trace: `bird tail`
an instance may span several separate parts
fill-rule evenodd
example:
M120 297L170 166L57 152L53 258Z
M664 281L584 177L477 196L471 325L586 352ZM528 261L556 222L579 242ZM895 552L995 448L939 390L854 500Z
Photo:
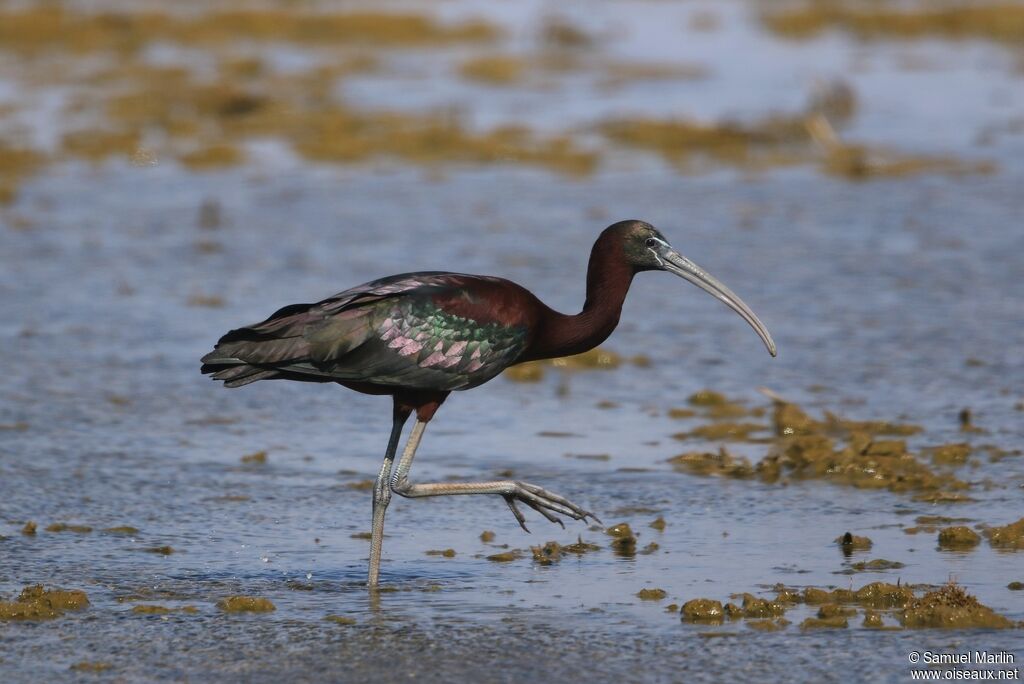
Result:
M298 304L282 308L262 323L233 330L220 338L213 351L202 357L201 373L212 374L212 379L224 381L225 386L231 388L240 387L260 380L284 377L288 374L278 367L304 354L306 350L302 332L311 304Z
M272 379L279 376L278 371L274 369L260 368L239 359L221 356L220 350L214 350L202 358L201 373L206 374L212 374L212 379L224 381L225 387L232 388L240 387L259 380Z
M284 307L263 322L233 330L221 337L213 350L202 358L201 372L224 382L227 388L240 387L262 379L283 378L311 382L332 382L343 376L338 374L339 363L350 353L361 346L372 335L371 324L372 308L356 307L340 310L326 317L319 305L298 304Z

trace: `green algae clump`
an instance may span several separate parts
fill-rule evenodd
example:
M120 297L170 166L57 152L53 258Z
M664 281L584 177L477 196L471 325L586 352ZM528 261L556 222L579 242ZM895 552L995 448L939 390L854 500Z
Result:
M865 611L862 626L866 628L870 628L875 629L884 627L884 623L881 614L872 610Z
M256 452L244 455L240 458L240 463L251 464L263 464L267 463L268 457L268 453L264 449Z
M742 403L728 399L725 395L705 388L693 394L686 400L690 405L702 409L705 416L713 420L722 420L733 419L753 414L762 415L763 411L759 409L752 411L746 408ZM675 409L678 413L674 416L670 410L670 416L683 418L697 415L691 410L687 416L686 410Z
M492 542L495 538L495 532L488 530L484 530L479 536L481 542L487 543Z
M180 155L179 160L184 166L193 171L200 171L224 168L238 165L245 161L245 155L237 146L224 143L214 143L207 146L201 147Z
M584 370L608 370L620 367L624 361L618 353L608 349L598 347L579 354L551 359L550 364L554 367L573 371Z
M665 590L658 588L643 588L636 595L642 600L649 600L660 601L667 597L667 593Z
M681 620L686 622L703 623L711 623L720 624L724 619L724 614L721 602L709 599L693 599L684 603L681 610Z
M276 611L276 607L269 599L258 597L237 595L227 597L217 602L217 607L226 612L255 612L259 613Z
M965 443L955 443L933 447L927 450L931 455L932 463L939 465L961 465L965 463L971 452L970 446Z
M487 55L473 58L463 63L459 70L462 77L469 80L492 85L512 85L522 81L526 74L529 65L523 58L507 55Z
M193 606L186 606L179 608L170 608L165 606L150 604L141 604L133 607L132 612L136 614L147 615L166 615L178 612L186 614L194 614L198 613L198 609Z
M92 527L84 525L74 525L61 522L48 525L45 529L45 531L54 533L67 532L71 532L81 534L86 534L92 532Z
M825 604L820 606L817 615L818 619L827 619L839 616L842 617L848 617L856 614L857 610L854 608L837 604Z
M775 587L777 593L775 601L779 603L800 603L804 600L798 590L792 589L780 584Z
M789 3L762 14L762 20L769 30L781 36L796 39L811 38L830 28L839 28L863 39L911 39L934 38L959 39L985 39L1010 45L1019 45L1024 39L1024 7L1004 2L934 3L898 3L892 6L880 3L853 3L842 0L817 0L799 4Z
M907 587L881 582L875 582L864 586L855 593L856 602L864 606L874 608L892 608L903 607L911 603L914 599L914 592Z
M425 552L426 555L431 556L440 556L446 558L452 558L456 556L456 550L449 548L448 549L438 550L429 550Z
M776 437L772 449L755 467L756 476L766 482L777 482L784 476L800 479L819 479L842 485L865 489L887 489L895 493L915 493L920 500L935 501L961 501L970 500L959 491L969 488L968 484L948 474L936 473L908 452L904 440L878 439L880 435L909 436L921 431L919 426L885 421L854 421L844 419L827 412L823 421L814 420L798 407L788 403L776 401L773 419Z
M810 435L820 430L820 424L803 411L800 407L792 403L780 402L775 402L773 410L773 425L777 436Z
M983 532L988 539L991 546L998 549L1013 550L1024 550L1024 517L1019 520L1001 527L990 527Z
M857 572L876 572L893 569L899 569L906 566L901 562L881 558L879 559L873 559L869 561L864 561L853 563L846 574Z
M967 549L972 548L980 543L981 537L975 531L968 527L964 526L951 526L941 530L938 535L938 544L940 548L947 549Z
M840 614L832 617L823 618L807 617L800 625L801 630L822 629L827 629L848 628L848 619Z
M166 545L163 546L147 547L140 550L150 553L167 556L172 555L175 551L172 546Z
M873 545L871 538L860 536L856 536L849 532L844 534L833 541L846 551L863 551L870 550Z
M312 45L348 44L388 47L421 47L463 43L491 42L501 34L496 26L477 20L453 24L439 22L429 16L411 13L359 11L339 12L298 12L290 9L248 8L183 15L150 10L140 12L100 13L73 12L57 7L47 6L4 11L0 23L0 41L9 49L32 54L42 48L81 54L107 51L131 56L150 42L168 42L188 46L225 45L233 40L258 41Z
M15 601L0 601L0 620L31 620L52 619L62 616L66 611L83 609L89 605L88 597L83 591L77 590L45 589L42 585L34 585L25 588Z
M486 556L486 560L493 562L511 562L521 558L521 553L518 549L505 552L499 553Z
M979 603L975 597L970 595L960 586L950 583L937 590L929 592L906 607L900 615L900 620L904 627L913 628L986 628L1003 629L1015 626L1010 620L996 613L990 608Z
M554 368L562 371L573 372L596 370L612 370L622 365L623 361L619 353L599 347L582 353L570 356L538 361L530 361L515 365L505 370L502 375L512 381L528 383L537 382L543 379L547 368Z
M748 620L746 626L751 629L764 632L771 632L783 630L791 623L783 617L775 620L763 619Z
M804 588L803 597L804 602L809 605L820 605L830 603L853 603L857 602L857 597L856 592L846 589L835 589L831 591L813 587Z
M755 470L748 459L741 457L734 457L725 448L720 448L717 453L703 452L687 452L668 459L668 463L672 465L674 469L697 475L727 477L739 479L747 479L755 476Z
M940 530L939 525L957 522L971 522L971 518L960 518L937 515L924 515L915 517L916 526L905 528L903 532L907 534L930 533L934 533Z
M612 537L611 547L616 554L625 557L630 557L635 556L636 552L637 538L627 523L623 522L606 529L606 533Z
M324 620L332 622L336 624L347 626L356 624L358 622L353 618L339 615L332 614L325 616Z
M583 541L581 536L579 534L577 542L562 547L562 551L568 553L573 553L579 555L600 550L601 546Z
M514 382L527 383L531 383L538 382L543 379L545 373L544 366L541 361L531 361L512 366L503 372L503 377Z
M674 439L685 440L697 439L708 441L717 441L721 440L734 441L756 441L750 434L767 430L763 425L751 423L715 422L709 424L697 426L692 431L673 434Z
M550 541L541 546L531 546L531 549L534 561L542 565L551 565L561 560L563 549L561 545L554 541Z
M709 389L703 389L687 397L687 402L693 406L705 407L718 406L728 403L727 398L722 394Z
M786 606L778 602L756 597L748 593L742 594L742 613L744 617L751 618L767 618L780 616L785 613Z

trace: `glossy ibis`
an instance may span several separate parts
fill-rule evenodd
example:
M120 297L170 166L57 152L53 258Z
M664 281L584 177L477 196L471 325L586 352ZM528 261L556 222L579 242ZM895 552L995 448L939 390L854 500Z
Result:
M607 338L616 327L631 280L638 272L658 270L674 273L718 298L750 324L774 357L776 347L764 325L734 292L674 249L654 226L636 220L619 222L603 230L592 248L587 275L586 300L580 314L568 315L554 311L522 286L501 278L445 272L418 272L386 277L348 290L314 304L294 304L280 309L263 322L229 331L203 359L202 371L234 388L259 380L276 379L338 383L359 392L393 396L393 425L385 457L373 490L372 527L368 582L371 587L378 583L385 512L393 492L405 497L478 494L501 495L525 531L525 520L517 501L535 510L550 521L562 524L559 515L581 520L595 516L572 502L531 483L507 480L473 483L412 483L409 478L410 467L426 426L451 391L475 388L517 363L577 354L593 348ZM393 474L392 467L404 424L414 411L418 418Z

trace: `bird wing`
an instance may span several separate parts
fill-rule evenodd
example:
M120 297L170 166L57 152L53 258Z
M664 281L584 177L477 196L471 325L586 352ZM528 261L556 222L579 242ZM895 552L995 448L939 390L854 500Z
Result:
M219 341L214 351L203 358L203 372L211 372L229 386L239 386L256 380L280 377L316 381L346 380L391 386L437 390L465 389L488 381L513 362L526 347L528 335L526 326L476 320L444 310L443 300L471 285L501 283L500 279L452 273L427 272L393 276L355 287L315 304L298 304L285 307L261 323L231 331Z

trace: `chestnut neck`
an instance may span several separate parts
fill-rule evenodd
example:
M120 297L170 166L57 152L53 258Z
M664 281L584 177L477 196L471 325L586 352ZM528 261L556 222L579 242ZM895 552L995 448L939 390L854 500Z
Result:
M617 326L624 301L635 273L634 268L627 262L620 240L598 240L591 253L587 274L586 298L582 311L575 315L566 315L544 307L537 336L521 360L532 360L561 357L588 351L603 342Z

